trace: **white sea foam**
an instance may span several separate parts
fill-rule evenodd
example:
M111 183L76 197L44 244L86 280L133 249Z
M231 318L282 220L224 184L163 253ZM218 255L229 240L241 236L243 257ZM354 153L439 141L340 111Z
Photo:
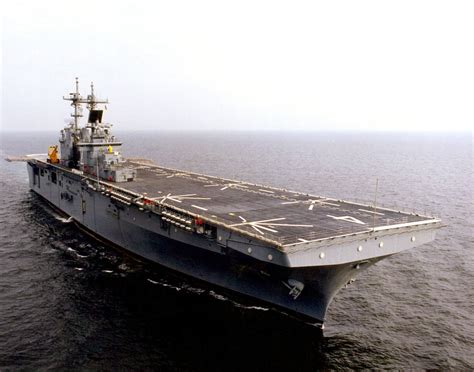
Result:
M65 218L58 215L54 215L55 219L64 223L69 223L73 222L73 217Z
M355 286L336 297L328 313L324 344L315 346L313 334L295 329L293 321L265 321L265 314L259 312L263 325L252 337L247 346L271 357L251 362L256 370L276 366L306 370L331 369L397 369L403 368L473 370L473 359L472 284L472 207L472 134L392 134L349 133L264 135L249 144L249 134L230 136L217 134L213 142L196 141L196 135L181 134L150 137L158 145L147 148L147 156L168 164L226 175L241 174L253 180L362 201L373 200L375 177L379 178L380 204L397 205L401 202L423 212L425 208L442 210L449 227L438 231L439 238L431 243L385 260L371 268ZM63 257L38 256L39 245L50 246L57 252L66 252L69 244L82 252L93 252L101 263L100 251L110 252L97 243L85 249L68 234L49 230L44 215L54 220L54 215L47 207L38 214L36 208L47 205L40 200L26 196L28 184L24 179L25 170L18 163L2 167L8 172L2 180L2 243L0 265L3 269L0 281L7 284L0 298L0 333L14 332L16 336L5 339L7 348L20 350L45 368L57 368L57 361L64 361L63 349L52 343L23 342L36 336L40 337L46 323L51 334L60 334L78 353L79 367L90 364L88 348L81 348L81 339L64 333L64 322L57 321L58 311L74 322L74 332L86 334L94 322L104 320L101 310L108 307L118 310L113 320L120 321L120 309L126 321L129 301L117 301L117 296L103 296L98 309L95 295L101 295L101 287L91 293L90 286L62 280L64 269L93 274L102 269L64 266ZM154 363L162 345L205 352L222 349L223 333L211 328L204 346L194 345L193 332L202 330L191 323L178 321L186 314L178 313L171 327L184 337L173 338L152 324L153 337L141 337L142 346L158 352L148 357L133 358L136 347L135 323L101 322L99 341L120 340L122 348L108 348L110 360L120 354L118 361L133 359L137 370ZM253 322L241 322L240 317L220 307L228 332L223 336L235 341L249 335L246 326L251 327ZM223 364L243 370L254 353L249 349L238 361L232 352L219 358L208 358L208 369L222 369ZM4 146L17 145L16 152L27 153L31 144L24 135L4 140ZM130 153L142 151L144 135L130 133L126 143ZM171 363L182 367L181 353L168 353L163 369ZM234 161L249 151L259 169L249 170L247 161ZM5 270L29 265L31 259L37 261L37 268L31 273ZM299 167L272 167L278 154L284 154L287 159L277 161L277 165L299 163ZM22 308L18 307L18 296L10 295L15 288L32 295L22 297ZM10 369L24 369L26 360L18 357ZM145 315L145 320L170 319L151 308L153 319ZM189 369L199 369L199 358L190 358ZM193 159L176 159L176 153L187 154L193 151ZM132 300L144 305L149 301L138 293ZM160 275L150 277L150 284L160 285ZM265 328L271 324L278 330L269 336ZM36 283L58 284L53 286L29 285L33 277ZM21 316L26 305L31 311L31 317ZM183 292L196 292L195 288L183 288ZM64 295L68 289L74 290L74 296ZM81 306L69 306L68 299ZM207 306L212 309L212 297L210 297ZM294 338L299 340L298 347L294 348ZM249 305L251 311L263 310ZM49 143L48 134L41 141ZM56 306L42 306L47 301ZM290 354L274 350L291 350ZM207 297L209 289L200 292ZM108 266L116 269L112 261ZM212 327L212 320L205 325Z
M148 281L153 284L163 286L161 287L166 287L171 288L177 291L182 291L180 290L185 289L187 288L183 288L172 285L163 281L155 281L149 278L147 278L147 282Z
M243 305L234 301L231 302L236 306L236 307L245 309L250 310L264 311L268 311L271 309L267 308L258 306L249 306Z
M211 290L209 293L212 297L218 300L231 302L235 307L241 308L249 310L267 311L270 309L268 308L257 306L249 306L241 304L222 295L215 292Z
M218 294L213 291L210 291L209 294L216 299L217 299L221 301L228 301L230 300L226 297L222 295Z

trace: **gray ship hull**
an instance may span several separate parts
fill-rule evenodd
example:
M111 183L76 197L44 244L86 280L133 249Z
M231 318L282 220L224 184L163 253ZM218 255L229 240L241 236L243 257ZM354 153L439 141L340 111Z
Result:
M312 324L322 324L330 302L337 292L363 270L386 256L378 257L368 260L359 260L336 265L297 267L286 267L261 261L232 248L222 246L216 239L210 238L196 239L193 235L181 230L163 225L160 216L142 210L134 205L127 205L114 200L104 193L85 184L79 175L67 171L61 172L54 168L55 180L51 179L52 173L48 165L38 170L38 164L32 161L27 163L31 189L65 214L73 218L79 226L100 239L104 240L124 249L133 254L178 272L231 291L255 298ZM288 278L304 283L304 290L298 291L288 284Z
M260 300L313 324L322 324L329 305L336 293L362 271L384 258L413 247L431 242L435 237L435 230L442 226L438 218L376 206L376 197L372 205L358 203L159 166L146 159L124 159L120 151L121 144L111 132L112 124L102 122L103 110L98 106L109 102L95 97L93 83L89 95L82 97L76 77L76 91L63 98L73 105L72 121L60 131L59 145L48 146L48 155L34 154L25 156L31 189L59 210L74 220L76 224L96 237L162 266L222 288ZM89 111L87 123L80 127L81 104L86 104Z

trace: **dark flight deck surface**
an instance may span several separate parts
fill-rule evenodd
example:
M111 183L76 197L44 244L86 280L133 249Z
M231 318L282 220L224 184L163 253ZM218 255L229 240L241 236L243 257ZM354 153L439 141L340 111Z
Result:
M125 189L144 196L153 201L180 208L209 219L218 221L224 225L274 241L284 246L294 245L327 238L388 227L395 225L403 225L432 220L432 218L338 200L321 197L275 188L166 168L147 163L129 162L138 170L135 181L120 185Z

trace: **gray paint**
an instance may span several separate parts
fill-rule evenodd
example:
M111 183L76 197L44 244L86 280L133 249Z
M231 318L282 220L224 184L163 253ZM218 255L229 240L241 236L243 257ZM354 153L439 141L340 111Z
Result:
M118 150L121 145L111 133L111 125L101 123L102 113L96 106L107 101L96 99L92 85L86 100L80 96L76 80L76 91L68 97L74 108L73 121L61 133L60 164L53 164L44 159L32 157L27 160L30 188L94 235L151 261L209 283L262 300L313 322L322 323L330 302L337 292L360 272L383 258L434 239L434 230L440 226L439 220L423 216L367 206L258 185L165 168L146 163L125 161ZM88 122L82 129L78 127L81 103L86 103L91 111ZM376 222L376 215L386 216L386 223ZM209 189L229 190L224 194Z
M28 162L30 188L96 235L151 261L193 277L266 302L286 311L303 316L305 320L322 324L329 304L336 293L362 271L393 252L382 249L375 255L370 255L369 242L364 242L364 255L350 254L348 248L358 244L355 240L347 245L327 244L322 247L287 252L283 252L273 247L218 227L216 236L221 236L221 240L181 229L173 225L163 223L162 215L134 204L127 204L113 199L103 191L94 188L89 179L48 163L33 159ZM290 294L292 279L304 284L300 295L296 299ZM33 167L44 168L39 184L33 182ZM331 256L331 249L335 252L345 252L354 259L350 261L343 254ZM327 251L326 261L319 259L319 248ZM47 179L56 171L59 182L55 184ZM384 235L385 242L399 235ZM73 196L69 199L61 198L61 193ZM413 232L408 232L400 235L400 239L404 242L404 236ZM416 236L421 236L426 233L420 230ZM408 248L406 243L396 249ZM315 259L318 265L308 265ZM269 253L274 257L268 261Z

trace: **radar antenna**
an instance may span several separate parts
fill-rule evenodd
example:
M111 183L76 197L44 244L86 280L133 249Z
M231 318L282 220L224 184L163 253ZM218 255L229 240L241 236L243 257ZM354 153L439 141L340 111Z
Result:
M97 104L108 104L108 99L102 100L95 97L94 90L94 86L91 82L91 94L88 95L86 99L83 99L79 92L79 82L77 76L75 79L76 91L72 93L69 93L69 96L63 96L64 101L65 100L71 101L71 106L75 107L74 108L74 112L70 116L74 118L74 130L75 138L78 128L78 119L83 116L82 114L82 110L81 103L87 104L87 109L91 111L91 110L95 110Z
M91 94L87 96L87 100L88 106L86 107L90 110L95 110L97 104L108 104L108 99L103 100L96 98L96 97L94 93L94 85L92 81L91 84Z
M69 97L63 96L63 99L66 100L71 101L71 106L75 107L74 108L74 113L70 114L72 115L70 116L74 118L74 134L75 134L78 128L78 118L83 116L82 113L81 106L82 98L79 92L79 84L78 77L75 78L76 91L72 93L69 93Z

